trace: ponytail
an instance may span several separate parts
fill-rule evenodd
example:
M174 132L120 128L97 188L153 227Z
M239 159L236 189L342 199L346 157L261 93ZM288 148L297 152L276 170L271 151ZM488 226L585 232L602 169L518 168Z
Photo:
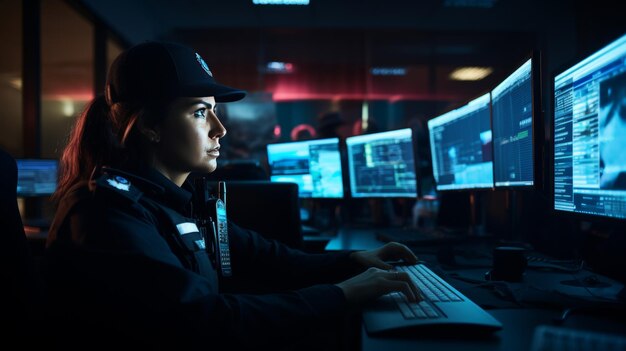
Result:
M88 180L95 169L105 164L111 163L115 150L119 148L119 144L111 127L109 116L110 110L104 96L97 96L78 117L70 133L67 144L61 156L59 168L59 179L57 189L52 198L57 201L74 185L81 181Z
M140 124L152 126L158 123L171 100L127 103L118 102L110 104L102 94L95 98L86 108L76 120L60 160L58 188L53 196L53 201L59 201L70 188L79 182L89 180L93 174L103 166L118 167L141 167L150 162L149 152L146 148L146 140L137 126Z

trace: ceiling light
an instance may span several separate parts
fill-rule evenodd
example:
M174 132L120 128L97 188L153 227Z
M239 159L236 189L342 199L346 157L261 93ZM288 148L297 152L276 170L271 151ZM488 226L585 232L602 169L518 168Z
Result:
M68 98L69 99L62 99L61 102L61 106L63 115L67 117L71 117L75 114L75 110L73 101L72 100Z
M364 131L368 130L369 126L369 109L368 102L364 101L362 105L361 125L361 130Z
M9 80L9 84L14 88L18 90L21 90L22 88L22 79L20 78L14 78Z
M293 73L295 68L293 64L288 62L283 62L273 61L267 63L265 68L265 72L268 73Z
M455 70L451 73L449 77L453 80L464 81L475 81L483 79L493 72L493 69L490 67L462 67Z

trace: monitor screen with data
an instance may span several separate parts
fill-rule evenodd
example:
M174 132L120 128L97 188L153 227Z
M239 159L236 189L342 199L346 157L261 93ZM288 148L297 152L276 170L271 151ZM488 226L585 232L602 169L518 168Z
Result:
M54 159L16 159L18 171L17 196L22 197L48 196L54 193L57 187L58 167L58 161Z
M494 182L496 187L529 187L534 185L535 172L533 138L533 128L535 115L539 112L535 95L540 93L535 89L533 71L537 65L537 57L529 59L501 82L491 91L492 107L492 113Z
M346 138L350 184L352 197L362 198L367 197L417 197L417 183L412 132L410 128L355 136Z
M429 120L428 125L429 131L433 173L438 191L447 190L466 190L492 188L493 184L492 135L490 117L490 94L487 93L456 109Z
M342 198L344 194L341 158L338 138L328 138L312 140L271 144L267 144L267 156L270 172L270 180L276 182L292 182L298 184L300 198Z
M623 36L554 76L554 206L556 210L592 215L626 219L626 36Z

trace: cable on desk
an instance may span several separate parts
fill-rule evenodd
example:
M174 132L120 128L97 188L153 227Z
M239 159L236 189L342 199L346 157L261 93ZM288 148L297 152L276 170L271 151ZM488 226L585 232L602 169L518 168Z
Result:
M555 289L545 289L533 285L529 285L514 291L508 283L503 281L486 281L465 277L457 273L449 273L448 276L468 283L474 284L474 287L482 287L491 288L496 295L508 302L512 302L521 307L526 307L530 306L551 304L560 308L566 304L590 304L590 306L596 306L600 303L607 303L613 305L620 305L619 301L615 299L606 298L589 293L589 297L585 297L567 294ZM545 298L540 301L524 300L524 296L533 290L546 294Z
M571 275L574 281L578 283L578 286L583 287L587 292L591 296L599 300L610 302L615 302L617 297L615 298L609 298L602 296L596 295L589 289L593 287L599 288L604 287L609 287L611 284L604 282L604 283L600 281L597 275L591 274L585 277L577 277L573 272Z
M493 292L501 298L508 302L512 302L520 307L524 307L508 284L502 281L487 281L479 280L462 276L457 273L449 273L448 276L463 281L474 284L476 284L472 287L483 287L492 288Z
M569 260L558 260L544 259L538 258L534 256L527 256L528 265L527 266L528 269L543 270L552 270L570 273L574 273L579 272L585 269L586 264L584 260L579 261Z
M553 322L558 325L562 325L572 314L577 313L583 313L589 315L599 315L603 317L615 317L619 318L623 321L626 310L625 306L616 304L615 305L597 306L575 306L564 308L560 316L553 319Z
M567 307L569 308L565 308L560 316L553 319L553 322L558 325L562 325L565 321L574 308L572 307Z

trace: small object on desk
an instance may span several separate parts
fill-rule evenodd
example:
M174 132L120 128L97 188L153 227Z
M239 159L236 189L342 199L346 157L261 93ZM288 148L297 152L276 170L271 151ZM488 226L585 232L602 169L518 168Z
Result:
M584 261L580 260L557 260L534 256L527 256L528 268L536 269L541 270L549 270L573 273L581 271L585 265Z
M602 281L595 275L590 275L583 278L577 279L565 280L561 281L561 284L577 287L583 287L604 288L609 287L612 285L606 281Z
M323 233L320 230L314 227L307 225L302 224L302 235L305 236L319 236Z
M493 268L486 275L486 280L502 280L512 282L518 282L522 280L523 274L527 266L527 261L525 255L525 249L518 247L503 246L499 247L496 247L493 252Z
M620 350L626 351L626 337L619 335L609 334L577 329L544 325L540 325L535 330L530 351L573 351L577 350L592 351Z

